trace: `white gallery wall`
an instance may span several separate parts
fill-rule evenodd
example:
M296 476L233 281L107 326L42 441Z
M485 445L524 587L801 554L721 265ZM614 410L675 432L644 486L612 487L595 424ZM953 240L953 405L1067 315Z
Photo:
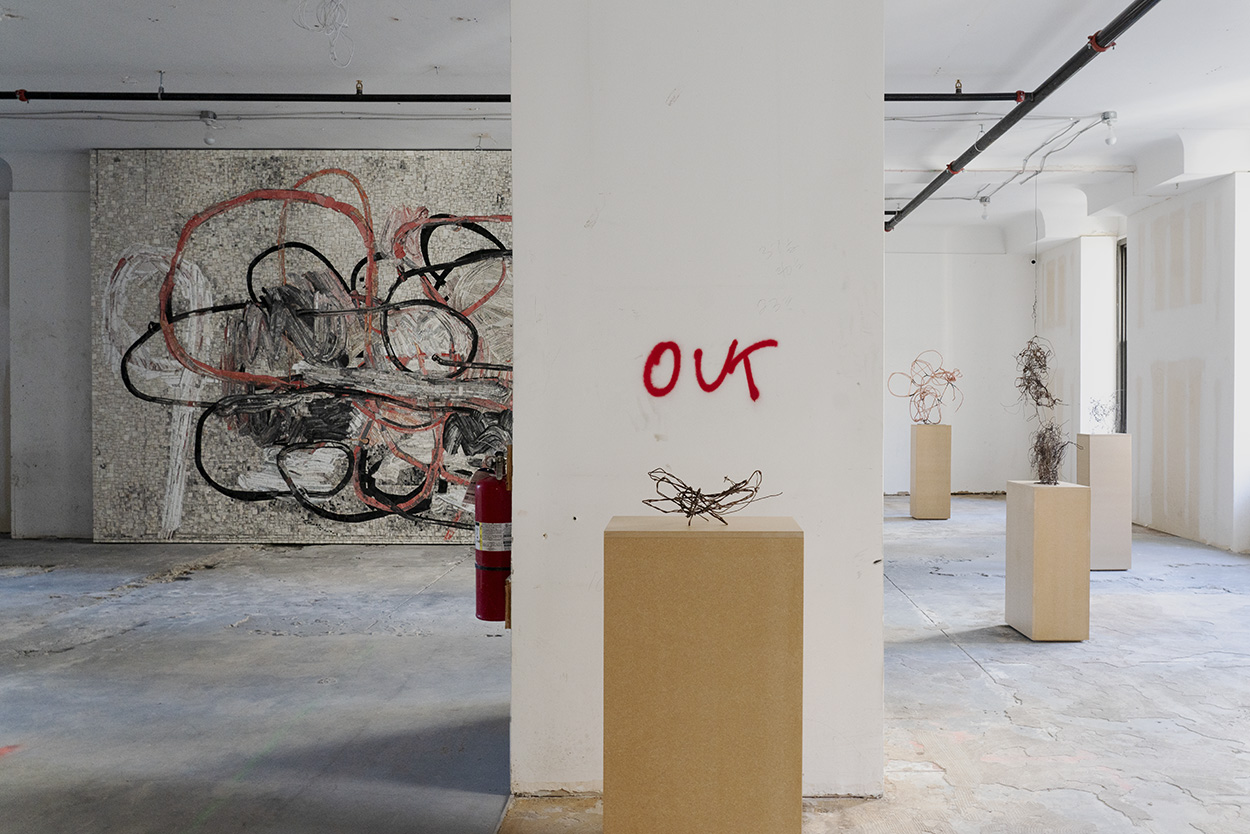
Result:
M959 410L943 408L942 422L952 425L952 490L956 492L1002 492L1008 479L1028 478L1027 446L1029 427L1015 405L1015 357L1031 336L1035 270L1027 254L1005 254L1001 232L993 229L936 229L902 224L886 237L884 302L884 373L907 372L920 351L936 350L942 354L947 369L958 369L962 375L957 383L965 398ZM908 402L884 391L884 488L887 493L907 492L910 486L910 424Z
M1244 552L1250 549L1250 413L1247 407L1250 354L1246 342L1250 329L1246 252L1250 253L1250 203L1245 172L1226 176L1129 217L1128 429L1134 436L1134 521L1172 534Z
M843 0L788 0L768 6L650 1L628 4L520 0L512 5L516 389L514 510L512 779L515 792L596 791L602 788L602 531L612 516L652 513L640 502L654 492L647 471L661 466L706 489L762 469L764 491L782 494L747 510L753 515L793 515L805 531L804 793L880 795L883 781L881 497L882 309L881 213L882 7ZM739 352L764 342L719 385L712 387L735 340ZM651 370L655 397L643 381L649 355L663 342L673 343ZM705 391L696 377L695 350L704 355Z
M90 537L92 520L90 390L91 322L88 177L88 156L86 152L59 154L4 154L12 170L13 186L9 201L9 378L12 403L10 444L12 528L14 537Z

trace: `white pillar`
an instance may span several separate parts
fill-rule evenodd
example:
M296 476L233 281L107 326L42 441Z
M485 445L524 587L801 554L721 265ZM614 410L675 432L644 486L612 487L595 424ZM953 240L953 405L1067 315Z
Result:
M1074 419L1071 426L1071 435L1081 432L1107 433L1116 431L1113 407L1116 399L1117 342L1117 256L1118 238L1111 236L1087 236L1080 238L1079 287L1080 302L1079 419Z
M13 190L10 196L10 352L12 535L16 538L92 536L91 417L91 319L88 175L88 153L77 154L6 153L13 174Z
M1054 351L1051 369L1051 391L1063 401L1054 414L1066 438L1074 442L1078 433L1114 431L1114 426L1100 427L1094 416L1095 405L1113 403L1116 389L1116 238L1112 236L1082 236L1055 247L1041 255L1037 274L1036 301L1039 334L1050 342ZM1069 452L1061 469L1061 479L1072 482L1076 479L1076 456Z
M11 169L4 160L0 158L0 532L9 533L12 527L10 476L11 472L9 449L11 434L10 360L9 296L10 222L9 197L11 190Z
M648 512L639 502L653 494L647 471L660 465L705 490L762 469L764 492L782 492L748 513L794 516L805 531L804 793L879 795L883 784L881 497L882 297L881 135L883 14L879 4L823 0L788 0L767 6L651 0L629 3L518 0L513 3L515 354L514 630L512 777L515 793L602 788L602 533L611 515ZM664 341L681 351L681 369L669 394L654 397L643 383L648 357ZM735 339L740 352L762 342L748 362L759 398L752 398L744 361L712 392L696 379L695 350L702 349L704 382L714 382ZM673 348L653 367L652 386L662 391L673 376Z

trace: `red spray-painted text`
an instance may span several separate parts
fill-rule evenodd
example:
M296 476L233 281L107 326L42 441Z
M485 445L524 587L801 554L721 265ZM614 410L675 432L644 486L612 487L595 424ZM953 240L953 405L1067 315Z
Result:
M676 385L681 371L681 350L675 341L666 341L656 344L650 353L644 366L643 381L648 392L654 397L663 397L672 391ZM699 349L694 350L695 373L699 386L706 392L715 391L729 374L733 373L740 363L743 367L750 396L753 401L759 398L759 390L755 383L751 367L750 354L762 348L779 346L775 339L760 340L739 352L737 339L731 342L719 374L710 383L705 379L702 369L703 350ZM656 368L667 353L671 353L673 362L670 377L665 385L656 385L653 376Z

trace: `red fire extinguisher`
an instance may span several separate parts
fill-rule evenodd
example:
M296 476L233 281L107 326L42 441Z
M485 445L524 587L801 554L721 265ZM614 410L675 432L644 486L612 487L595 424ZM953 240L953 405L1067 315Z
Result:
M476 618L487 621L503 621L505 617L505 582L511 570L511 493L504 478L502 455L495 458L494 473L486 475L475 484L476 558Z

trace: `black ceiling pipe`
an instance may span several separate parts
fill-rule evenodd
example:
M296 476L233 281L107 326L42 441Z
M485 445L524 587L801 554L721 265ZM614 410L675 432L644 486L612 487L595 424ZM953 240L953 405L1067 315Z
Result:
M510 94L357 94L283 93L177 93L165 91L149 92L53 91L29 90L15 90L12 97L22 101L45 100L147 101L218 102L319 102L332 103L355 102L378 103L510 103ZM883 100L890 102L1011 101L1019 102L1031 99L1033 94L1022 91L991 93L886 93Z
M1110 23L1090 37L1085 45L1032 93L1032 98L1019 104L955 160L913 199L884 224L885 231L890 231L917 207L931 196L951 178L1036 107L1047 97L1099 54L1114 45L1116 39L1161 0L1135 0Z
M886 93L884 97L885 102L946 102L969 101L1001 101L1022 102L1032 100L1033 93L1022 91L1013 92L975 93Z
M175 93L162 90L154 92L91 92L18 90L12 94L18 101L53 100L214 102L271 102L356 103L438 103L442 104L477 103L511 103L510 94L362 94L280 93Z

